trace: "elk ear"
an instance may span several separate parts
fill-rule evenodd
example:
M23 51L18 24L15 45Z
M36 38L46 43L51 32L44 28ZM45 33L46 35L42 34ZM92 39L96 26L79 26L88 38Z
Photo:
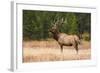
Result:
M57 24L54 24L54 29L57 29Z
M58 22L58 20L54 20L53 27L56 28L57 28Z
M63 24L64 20L65 19L61 18L58 23L58 27L62 27L60 26Z
M50 26L51 28L54 27L55 23L55 20L51 21L50 25L51 24Z

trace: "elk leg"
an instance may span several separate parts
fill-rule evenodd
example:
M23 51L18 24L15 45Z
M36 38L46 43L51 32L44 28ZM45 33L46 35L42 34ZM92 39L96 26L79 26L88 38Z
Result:
M63 52L63 45L60 45L61 49L61 52Z
M75 43L75 47L77 54L78 52L78 45L79 44Z
M73 44L76 51L78 54L78 44L75 40L75 43Z
M76 47L76 51L78 54L78 44Z

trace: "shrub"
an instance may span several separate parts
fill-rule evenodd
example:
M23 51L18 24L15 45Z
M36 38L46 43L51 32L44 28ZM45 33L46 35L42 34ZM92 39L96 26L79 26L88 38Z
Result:
M88 33L84 33L82 36L83 40L90 41L91 39L90 34Z

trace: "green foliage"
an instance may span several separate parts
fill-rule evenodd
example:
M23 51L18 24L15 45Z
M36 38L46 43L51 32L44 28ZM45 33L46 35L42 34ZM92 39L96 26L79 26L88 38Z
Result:
M90 30L91 25L90 27L91 22L90 24L91 20L90 21L91 17L91 14L89 13L81 13L65 12L60 12L44 11L39 11L27 10L23 10L23 39L26 40L38 40L47 39L51 36L49 36L49 31L47 31L51 28L55 21L59 20L57 19L62 19L62 18L64 19L64 23L57 29L61 30L59 31L62 32L69 34L84 34L84 32L87 32L89 35L91 31ZM90 40L90 37L89 38Z
M86 33L82 34L82 36L83 40L90 41L91 37L90 39L90 34L89 33Z

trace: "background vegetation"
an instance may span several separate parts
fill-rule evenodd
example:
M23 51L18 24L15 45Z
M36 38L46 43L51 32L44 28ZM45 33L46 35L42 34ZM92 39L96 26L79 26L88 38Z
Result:
M85 40L90 40L91 36L91 14L89 13L83 13L67 12L60 12L44 11L39 11L27 10L23 10L23 40L38 40L47 39L51 37L49 33L51 33L47 30L51 28L51 26L53 23L55 21L62 18L64 19L64 24L63 22L62 26L59 28L61 33L62 32L69 34L75 34L79 36L81 38Z

